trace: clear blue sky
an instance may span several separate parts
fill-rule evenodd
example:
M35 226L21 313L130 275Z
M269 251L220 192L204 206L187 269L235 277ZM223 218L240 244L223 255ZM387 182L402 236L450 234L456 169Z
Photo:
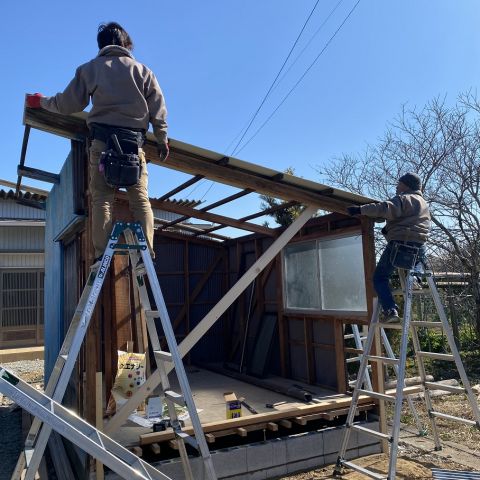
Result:
M1 82L3 96L1 121L3 169L0 178L15 181L23 134L22 117L24 93L35 92L51 95L63 89L73 76L76 67L97 55L96 30L100 22L115 20L126 28L135 43L134 56L155 72L164 91L169 112L169 137L223 153L252 115L277 73L314 4L315 0L248 0L160 1L128 2L121 0L70 2L45 0L40 3L23 1L4 3L2 11L3 64ZM292 165L299 176L320 181L313 167L345 152L359 152L381 135L404 103L420 107L433 97L446 94L452 103L458 93L476 87L480 77L480 2L476 0L363 0L313 68L264 129L237 157L281 171ZM271 112L321 50L357 0L344 0L267 102L247 139ZM58 173L69 149L69 142L35 130L30 138L27 165ZM188 177L153 166L150 170L150 195L159 196ZM292 58L301 50L338 2L334 0L321 0ZM239 207L215 210L220 213L247 214L258 210L259 199L250 195ZM211 184L205 181L194 192L186 191L182 196L201 199ZM204 197L207 202L215 201L227 191L215 185ZM32 185L48 187L26 179Z

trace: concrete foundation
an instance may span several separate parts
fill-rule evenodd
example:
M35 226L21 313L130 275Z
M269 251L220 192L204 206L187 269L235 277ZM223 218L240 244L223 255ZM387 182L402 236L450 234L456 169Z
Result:
M279 438L273 440L213 451L212 456L216 472L219 480L261 480L280 478L287 475L320 467L329 464L335 463L344 433L344 426L328 428ZM350 459L381 452L380 442L372 436L352 431L350 437L346 459ZM180 459L175 459L154 464L159 470L174 480L185 480ZM202 462L200 458L191 458L193 475L196 480L208 480L204 475ZM378 421L361 423L369 428L378 430ZM104 477L109 480L120 479L117 475L110 473Z

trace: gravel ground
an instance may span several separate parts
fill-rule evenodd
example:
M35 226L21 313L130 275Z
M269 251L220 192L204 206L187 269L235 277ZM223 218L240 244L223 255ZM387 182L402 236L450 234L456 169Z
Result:
M0 451L2 452L0 464L0 480L9 480L17 461L19 455L23 446L22 435L22 410L8 398L0 395ZM3 364L1 365L13 372L24 380L31 384L39 385L43 390L44 368L44 360L25 360Z

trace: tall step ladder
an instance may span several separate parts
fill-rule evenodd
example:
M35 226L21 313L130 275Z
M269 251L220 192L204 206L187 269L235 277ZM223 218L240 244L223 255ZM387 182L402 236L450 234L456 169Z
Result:
M352 400L346 422L346 428L334 471L334 475L341 475L343 468L350 468L368 477L380 480L395 480L402 405L403 400L408 391L404 386L406 361L409 334L411 334L424 394L425 404L431 424L436 450L441 448L436 422L436 418L442 418L463 423L480 429L480 410L464 368L450 326L431 272L423 260L416 265L421 267L428 284L428 293L432 296L440 321L411 321L414 277L419 274L415 267L408 270L398 269L404 288L404 315L401 323L380 323L380 304L375 300L373 313L357 378L364 381L357 381L353 393ZM389 443L389 466L387 475L379 474L345 459L350 436L353 429ZM384 433L355 424L354 419L360 394L384 402L390 402L394 404L393 424L390 433ZM434 410L430 394L430 390L443 390L448 392L465 394L471 407L475 421L446 414ZM381 368L385 365L398 367L396 392L392 395L362 388L366 383L365 379L369 362L377 362ZM454 361L464 387L454 387L434 382L427 381L424 359ZM399 357L376 355L371 354L375 336L383 329L398 329L402 334ZM443 329L446 336L451 353L437 353L422 351L417 330L422 328Z
M361 362L364 349L364 343L367 339L366 335L360 333L360 330L357 324L350 324L352 334L344 334L344 339L347 340L353 339L355 343L355 349L345 348L346 352L355 354L355 356L346 359L346 364ZM418 430L418 434L423 436L425 432L413 402L411 395L406 395L407 402ZM381 326L380 331L382 344L388 357L394 359L395 357L394 353L385 330ZM370 365L368 365L365 371L364 382L364 388L371 391L373 390L369 369ZM357 379L348 382L350 387L355 387L359 377L357 371ZM394 373L398 380L398 366L393 364Z
M141 225L137 223L116 222L98 269L91 270L45 391L45 399L36 400L31 390L15 380L16 384L21 386L22 394L25 398L24 408L36 416L27 437L24 450L20 456L12 476L12 480L34 480L46 447L52 428L67 438L72 434L55 412L60 410L60 404L63 398L111 261L115 253L129 254L139 293L140 302L145 313L148 333L161 379L161 386L169 414L171 426L175 434L186 480L194 480L190 463L185 444L189 444L199 452L203 461L203 477L212 480L217 479L212 460L196 409L185 370L162 293ZM175 409L175 405L185 406L188 411L194 432L194 438L183 431ZM93 435L95 442L106 447L105 436L89 425L85 427L83 423L79 433L88 436ZM181 394L171 390L167 372L166 363L171 363L176 372ZM155 318L159 318L168 347L168 351L162 350L155 323ZM96 446L94 451L84 450L108 466L106 449L99 453ZM2 377L0 381L0 391L6 390L11 393L13 383ZM151 308L145 280L148 277L156 309ZM47 419L41 415L42 409L49 402L53 416ZM5 372L8 378L17 378L10 372ZM123 233L126 243L118 243ZM115 451L119 451L120 445L115 444ZM162 476L153 478L169 478L157 471Z

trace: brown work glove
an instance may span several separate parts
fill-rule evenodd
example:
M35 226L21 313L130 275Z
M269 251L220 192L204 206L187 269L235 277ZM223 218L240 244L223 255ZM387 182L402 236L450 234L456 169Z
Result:
M169 148L168 143L159 143L157 147L158 154L161 162L165 161L168 158L169 154Z

